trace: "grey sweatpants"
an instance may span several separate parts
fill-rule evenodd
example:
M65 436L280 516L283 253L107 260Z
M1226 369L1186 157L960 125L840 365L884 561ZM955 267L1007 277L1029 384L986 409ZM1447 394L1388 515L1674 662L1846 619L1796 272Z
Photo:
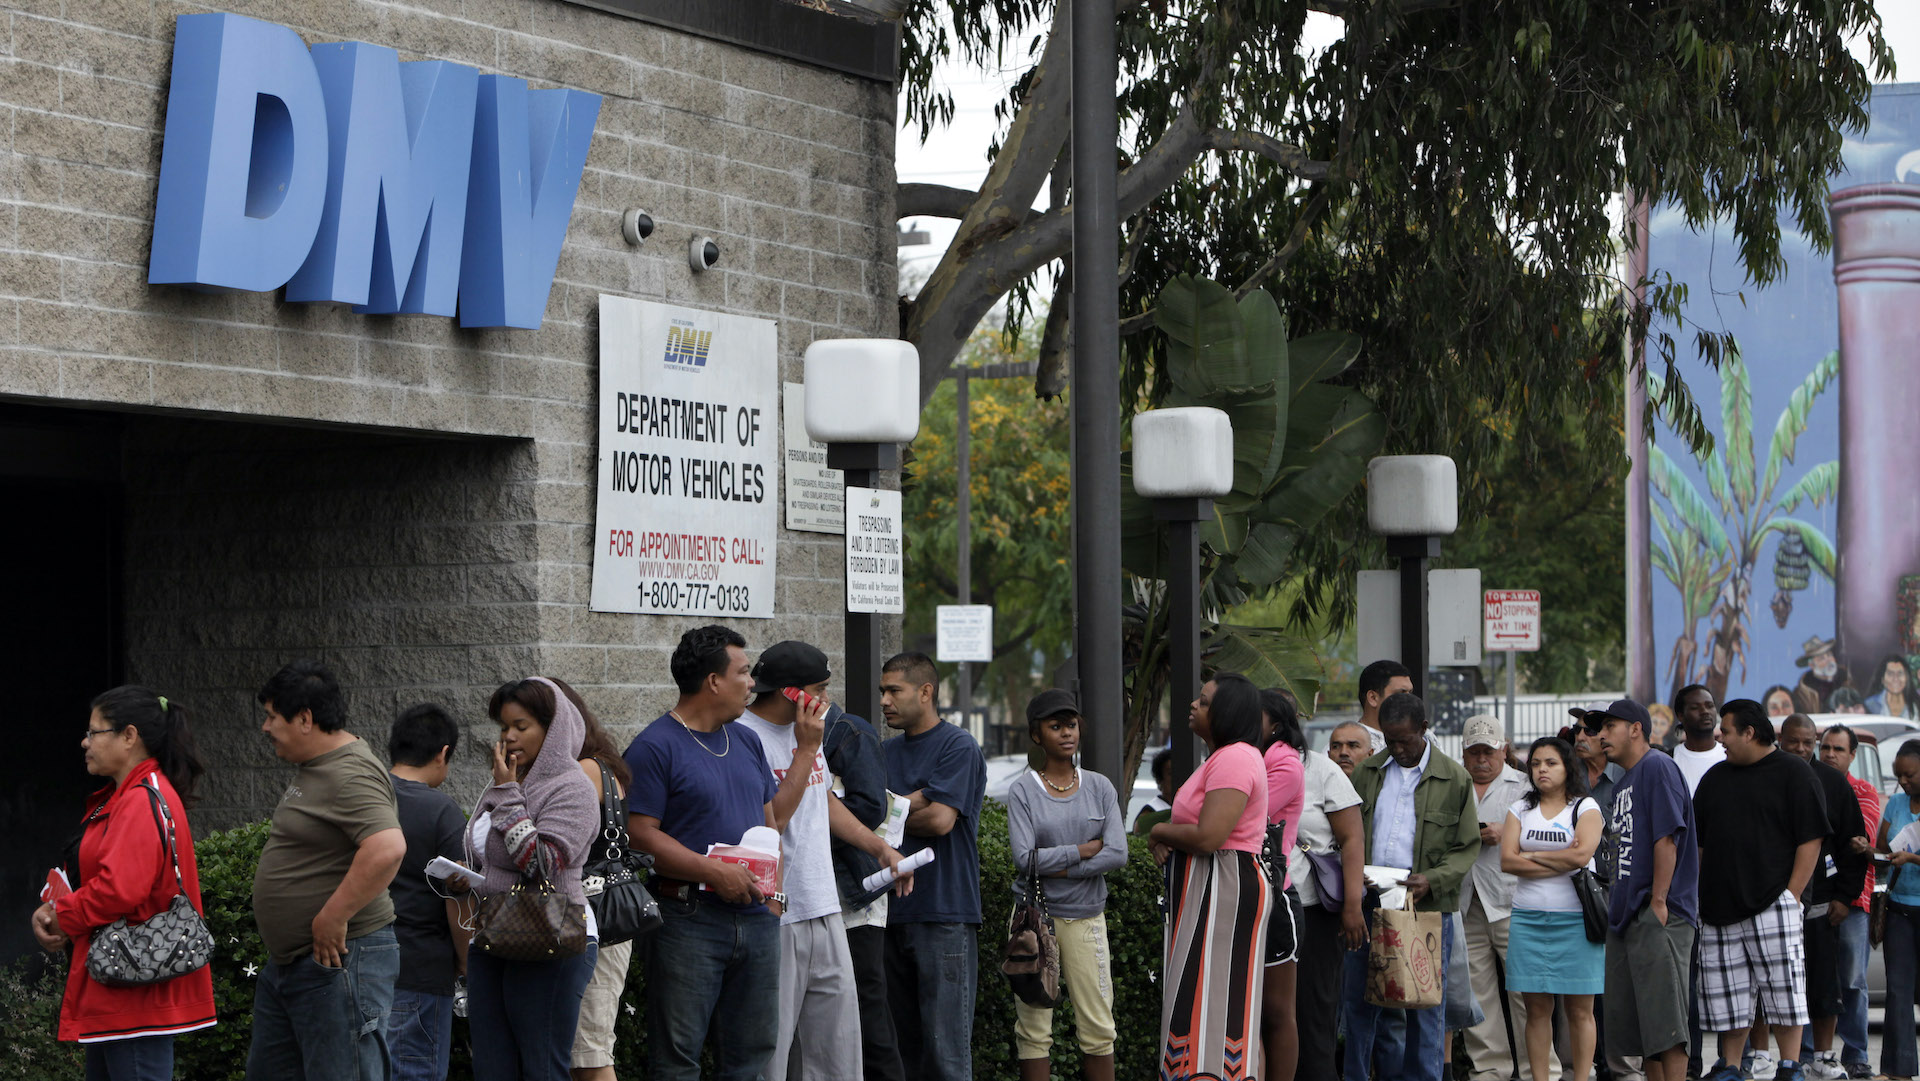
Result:
M776 1048L765 1073L766 1081L840 1081L863 1076L861 1033L858 998L842 914L838 912L780 927L779 1015Z

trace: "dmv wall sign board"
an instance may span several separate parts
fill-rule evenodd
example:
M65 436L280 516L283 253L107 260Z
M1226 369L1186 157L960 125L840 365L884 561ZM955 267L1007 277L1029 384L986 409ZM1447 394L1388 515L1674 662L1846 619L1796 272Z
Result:
M288 301L345 303L364 313L419 313L459 317L462 327L540 327L601 103L600 95L574 90L529 90L526 81L443 61L400 62L394 49L356 42L307 45L289 28L229 13L178 16L148 281L226 291L285 290Z
M776 502L779 459L776 324L768 321L602 294L599 300L599 416L595 551L589 608L597 612L773 618L779 513Z

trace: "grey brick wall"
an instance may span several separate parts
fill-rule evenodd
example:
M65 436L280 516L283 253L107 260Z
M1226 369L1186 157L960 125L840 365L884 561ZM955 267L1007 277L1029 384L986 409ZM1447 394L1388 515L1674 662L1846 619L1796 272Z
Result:
M799 356L815 338L894 334L893 88L552 0L319 0L299 5L240 0L214 7L163 0L12 0L0 15L0 398L141 413L126 431L128 673L198 705L219 767L205 814L218 826L270 805L285 778L258 737L251 691L293 655L321 654L350 686L356 728L379 742L396 706L435 696L480 721L486 692L503 679L542 672L573 681L622 740L672 701L665 659L690 620L589 613L598 293L609 292L777 320L782 379L799 380ZM175 16L213 9L291 25L309 42L360 40L396 47L404 60L444 59L605 97L545 319L540 330L461 331L451 319L355 316L346 306L284 304L276 294L211 295L144 284ZM800 636L839 654L840 538L781 532L777 619L739 624L755 645ZM711 234L723 251L718 269L696 277L685 266L686 240ZM621 239L620 212L640 206L659 227L639 250ZM481 776L477 756L462 768L463 799Z

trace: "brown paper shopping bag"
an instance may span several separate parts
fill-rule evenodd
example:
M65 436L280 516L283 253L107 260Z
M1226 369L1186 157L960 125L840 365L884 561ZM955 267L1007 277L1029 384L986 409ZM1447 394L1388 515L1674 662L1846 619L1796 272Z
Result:
M1441 1006L1443 989L1443 919L1441 913L1412 911L1410 896L1406 910L1379 909L1375 913L1370 945L1365 996L1367 1003L1384 1008L1421 1009Z

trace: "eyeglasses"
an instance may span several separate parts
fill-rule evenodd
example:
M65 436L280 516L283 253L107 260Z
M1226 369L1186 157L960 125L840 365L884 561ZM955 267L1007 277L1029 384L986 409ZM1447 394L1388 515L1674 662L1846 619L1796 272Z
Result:
M118 729L111 728L103 729L96 729L88 728L83 738L83 741L89 741L96 736L111 735L117 733Z

